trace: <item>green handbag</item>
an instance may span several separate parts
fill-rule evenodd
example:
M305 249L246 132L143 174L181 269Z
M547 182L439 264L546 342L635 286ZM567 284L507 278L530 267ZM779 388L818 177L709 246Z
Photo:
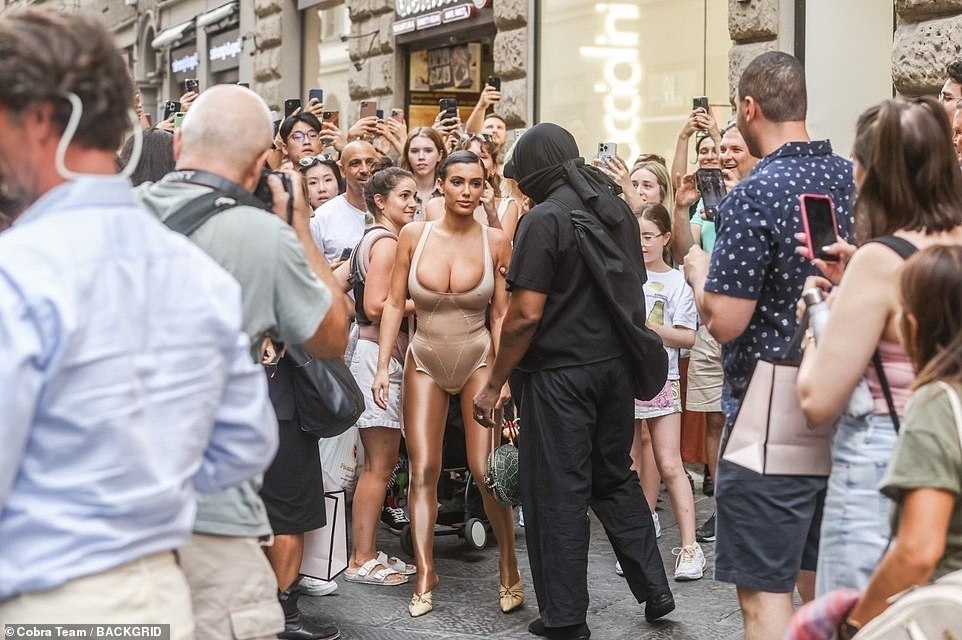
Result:
M520 482L519 453L515 442L517 437L519 418L512 420L505 420L502 430L492 429L492 450L487 459L484 483L491 491L498 502L504 505L513 506L520 503ZM499 446L501 431L507 431L507 443Z

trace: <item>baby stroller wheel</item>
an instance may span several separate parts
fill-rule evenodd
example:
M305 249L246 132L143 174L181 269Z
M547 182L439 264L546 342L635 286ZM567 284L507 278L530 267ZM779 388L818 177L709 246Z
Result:
M476 518L471 518L464 524L464 538L469 547L477 550L481 550L485 548L487 540L487 533L486 528L483 522Z
M413 543L411 529L411 525L409 524L403 527L399 536L400 545L403 552L409 556L413 556L414 551L413 548Z

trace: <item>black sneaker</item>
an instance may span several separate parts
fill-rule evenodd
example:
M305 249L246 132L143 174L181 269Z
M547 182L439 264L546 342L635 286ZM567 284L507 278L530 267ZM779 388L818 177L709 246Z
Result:
M702 488L702 492L704 496L710 497L714 495L714 484L713 479L709 473L707 465L706 464L704 478Z
M700 527L696 531L696 542L714 542L716 538L716 524L715 513L713 513L711 517Z
M554 640L588 640L591 635L590 630L585 623L563 627L546 627L540 617L539 618L530 623L528 629L529 633Z
M646 602L645 613L645 617L648 622L652 622L666 615L675 609L675 604L672 593L668 590L651 595Z
M381 518L380 519L382 524L387 530L396 535L400 535L405 526L411 523L401 508L394 508L385 506L382 510Z

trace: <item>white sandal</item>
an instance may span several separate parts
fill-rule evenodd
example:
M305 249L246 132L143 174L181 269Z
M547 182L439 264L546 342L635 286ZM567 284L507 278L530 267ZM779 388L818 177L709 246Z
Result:
M354 583L387 586L396 586L404 584L408 582L408 577L389 567L384 566L376 557L366 562L352 574L349 568L344 575L346 581ZM401 576L401 580L387 580L391 575L397 575Z
M396 572L402 575L407 576L415 575L417 573L417 569L415 565L406 563L396 557L388 557L386 553L379 551L376 558L379 564Z

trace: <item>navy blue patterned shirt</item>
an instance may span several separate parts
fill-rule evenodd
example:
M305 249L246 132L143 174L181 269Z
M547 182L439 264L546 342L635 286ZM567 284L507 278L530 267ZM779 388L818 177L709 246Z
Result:
M818 272L809 261L795 253L798 243L793 234L803 231L800 213L799 195L809 193L830 195L834 202L842 238L851 238L854 185L851 162L833 153L830 141L789 142L758 162L752 174L736 186L720 205L717 234L705 290L722 295L758 301L747 329L738 338L723 346L724 381L722 407L728 426L732 424L756 362L760 357L783 358L796 328L795 310L806 277Z

